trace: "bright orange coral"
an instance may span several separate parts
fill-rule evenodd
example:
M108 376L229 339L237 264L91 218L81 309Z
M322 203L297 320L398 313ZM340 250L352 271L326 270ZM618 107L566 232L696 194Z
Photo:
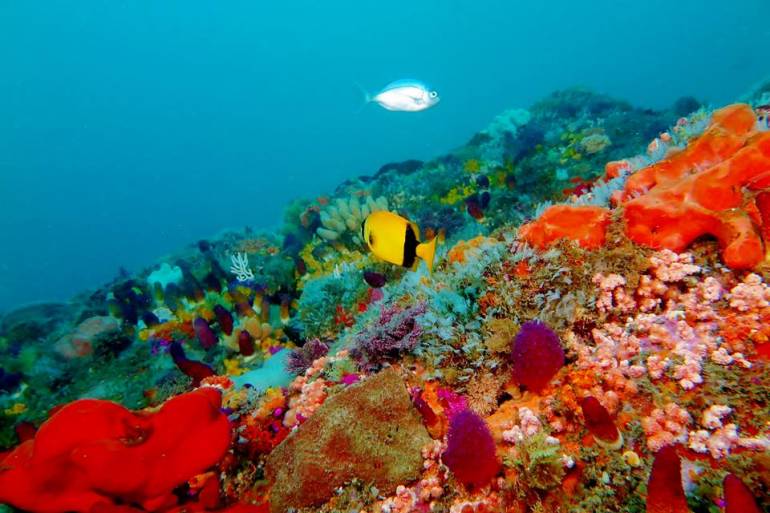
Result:
M758 226L768 215L768 202L763 194L756 194L770 187L770 133L757 133L753 131L756 121L755 115L748 105L736 104L714 112L711 126L684 150L658 163L641 170L630 177L621 197L625 204L624 215L628 237L638 243L658 249L664 248L679 252L684 250L695 240L704 235L714 236L720 243L724 262L733 269L751 269L764 259L763 240Z
M522 226L519 230L519 238L536 248L542 249L559 240L564 238L575 241L581 246L587 249L595 249L600 247L604 244L607 225L610 221L609 212L604 208L593 206L554 205L550 207L536 220Z

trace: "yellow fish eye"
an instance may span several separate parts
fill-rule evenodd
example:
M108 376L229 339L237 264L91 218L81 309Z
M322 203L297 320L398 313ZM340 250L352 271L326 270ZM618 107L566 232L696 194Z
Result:
M374 237L370 232L368 240L370 245L374 245Z

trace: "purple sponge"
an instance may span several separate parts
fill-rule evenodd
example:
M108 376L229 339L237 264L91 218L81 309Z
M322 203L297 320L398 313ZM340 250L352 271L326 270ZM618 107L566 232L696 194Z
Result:
M554 331L540 321L528 321L522 325L518 334L514 339L511 356L513 363L513 376L516 382L530 390L537 392L543 389L564 364L564 353L558 337Z
M447 447L442 456L442 460L458 480L467 486L483 486L496 476L500 468L500 463L497 457L495 444L488 427L483 419L471 410L465 409L451 417L449 426Z

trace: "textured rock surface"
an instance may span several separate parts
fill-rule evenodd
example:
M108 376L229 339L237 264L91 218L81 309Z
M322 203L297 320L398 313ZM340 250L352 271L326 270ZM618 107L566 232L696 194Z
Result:
M431 440L411 402L403 382L394 369L387 369L374 376L330 398L303 424L271 453L266 466L267 477L273 484L270 498L271 512L278 513L292 507L296 508L322 504L333 495L335 489L355 477L373 484L384 494L392 493L398 485L417 478L423 462L420 449Z

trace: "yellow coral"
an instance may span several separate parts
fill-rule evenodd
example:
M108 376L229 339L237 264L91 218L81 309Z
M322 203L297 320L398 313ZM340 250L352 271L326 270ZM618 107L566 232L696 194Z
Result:
M450 263L455 262L464 263L469 256L477 253L479 248L488 244L495 244L499 242L495 239L482 236L478 236L467 241L460 241L457 243L448 251L447 258Z
M463 200L475 192L474 186L469 185L465 185L463 186L458 186L453 188L443 197L439 201L443 204L448 205L452 205L457 203Z
M470 159L465 161L464 166L464 171L471 173L476 173L480 171L481 167L480 161L477 159Z
M224 358L223 362L225 369L225 374L229 376L237 376L243 373L244 369L241 368L239 359L235 358Z
M13 416L19 415L23 413L27 410L27 406L23 403L16 403L9 408L5 409L4 412L6 415Z

